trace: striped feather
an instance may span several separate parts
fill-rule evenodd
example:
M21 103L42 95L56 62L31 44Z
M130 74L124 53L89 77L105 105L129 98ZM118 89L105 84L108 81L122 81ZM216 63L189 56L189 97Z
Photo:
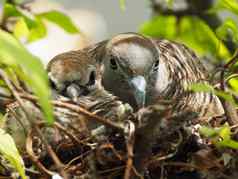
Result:
M191 49L182 44L167 40L157 40L153 39L159 48L160 54L160 63L164 63L167 68L169 74L170 82L165 90L161 92L161 96L165 98L176 99L177 103L177 108L176 110L180 111L185 109L189 107L194 111L199 113L200 116L207 117L215 116L223 114L224 112L222 105L217 96L211 93L205 92L192 92L187 90L190 85L194 83L202 83L206 84L208 77L207 72L200 60Z

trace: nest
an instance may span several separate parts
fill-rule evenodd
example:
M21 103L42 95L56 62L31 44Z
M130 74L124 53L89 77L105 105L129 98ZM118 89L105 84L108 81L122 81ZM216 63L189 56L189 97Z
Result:
M165 178L205 178L209 179L226 178L236 178L237 174L234 169L237 165L237 158L229 159L228 163L224 162L221 158L225 150L231 157L237 155L236 151L229 149L217 150L211 141L202 138L197 131L197 125L205 122L213 126L221 126L227 118L223 117L200 121L197 115L189 110L178 113L174 113L174 101L162 101L157 105L141 109L135 113L128 104L124 104L115 97L103 89L96 90L88 95L79 98L77 104L64 97L58 95L51 101L54 107L54 112L55 122L49 126L45 121L35 96L25 90L21 90L8 81L13 95L11 102L5 106L6 112L6 120L3 127L5 131L11 134L24 160L27 175L31 178L50 178L54 176L59 175L64 178L90 178L100 178L111 179L122 178L126 179L133 178L146 178L150 179ZM4 177L11 177L14 172L11 168L6 167L0 174ZM5 162L1 162L3 166Z

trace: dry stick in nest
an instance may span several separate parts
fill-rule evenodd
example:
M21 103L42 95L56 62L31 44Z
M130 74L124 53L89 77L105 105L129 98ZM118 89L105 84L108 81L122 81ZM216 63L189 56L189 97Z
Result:
M37 124L36 124L31 120L31 116L29 115L28 111L24 106L24 104L20 96L11 83L10 79L8 78L6 73L2 70L0 68L0 74L1 78L5 81L6 84L9 88L13 95L16 99L26 116L26 118L29 122L31 125L31 126L36 132L44 144L45 144L47 151L53 160L57 168L64 179L66 179L68 178L66 173L65 173L63 169L63 165L55 153L52 148L48 143L47 141L42 134Z
M32 131L30 131L29 136L28 134L26 145L27 145L26 149L32 160L36 162L34 163L39 163L38 168L41 168L43 173L54 174L54 173L46 169L45 168L40 162L34 154L32 147ZM53 126L55 127L67 135L76 146L79 145L83 145L87 146L87 144L85 142L81 141L63 126L60 124L56 122L54 122ZM39 124L40 128L43 127L45 127L47 125L46 122L40 122ZM64 168L65 171L67 169L65 165ZM46 171L43 170L45 169Z
M40 171L45 177L52 176L55 174L51 171L50 171L44 167L44 165L39 161L37 155L36 157L33 151L32 145L33 141L33 131L31 130L28 134L26 141L26 149L28 154L30 158L34 163Z
M68 130L60 124L56 122L55 121L53 125L68 136L69 136L69 137L75 145L83 145L81 144L86 145L88 144L86 144L82 141L81 141L74 135Z
M235 107L227 101L221 98L221 100L225 113L226 116L229 124L232 125L238 124L238 116ZM234 54L230 61L226 64L224 66L222 72L221 70L220 79L220 89L225 92L227 92L227 86L225 80L225 70L233 66L235 63L238 57L238 49L237 49Z
M124 175L124 179L130 179L130 176L131 170L133 167L133 156L134 158L133 154L134 148L135 132L135 127L134 123L133 123L130 121L128 121L128 133L127 131L128 135L126 137L127 155L127 160L126 167Z
M89 118L89 120L94 120L94 121L119 131L120 132L124 133L125 128L123 124L119 124L111 121L110 119L106 119L97 115L96 115L81 107L77 105L71 103L60 101L52 100L51 102L54 106L59 107L66 108L79 114L82 114ZM25 93L19 93L19 95L23 98L27 99L33 102L37 102L38 98L33 95L32 95Z

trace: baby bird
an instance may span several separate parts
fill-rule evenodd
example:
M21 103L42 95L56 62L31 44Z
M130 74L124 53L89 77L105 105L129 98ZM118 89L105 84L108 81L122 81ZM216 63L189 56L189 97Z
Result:
M188 91L189 86L194 83L207 83L206 81L207 77L205 69L193 51L184 45L176 42L165 40L160 40L149 38L139 34L133 33L123 33L115 36L108 40L95 45L95 46L86 48L85 51L93 56L97 59L98 63L102 64L103 68L102 75L102 83L105 89L117 96L124 102L129 103L135 110L145 106L156 104L160 99L164 100L165 99L173 100L177 103L176 108L177 111L184 110L189 107L195 112L198 112L200 116L211 116L223 114L223 108L218 98L214 94L203 92L194 92Z
M124 104L115 96L111 94L102 87L101 82L101 65L95 61L96 60L83 51L79 50L77 51L72 51L60 54L53 58L49 63L47 68L50 81L51 81L53 90L60 96L55 98L60 100L62 96L70 98L74 102L84 108L100 116L105 118L109 118L114 121L119 120L125 117L132 112L132 108L128 104Z
M63 53L56 56L51 60L47 66L48 75L52 86L58 93L64 96L71 98L75 102L77 102L77 98L82 95L86 95L90 91L96 88L100 88L100 80L99 75L97 75L96 63L87 54L80 51L72 51Z

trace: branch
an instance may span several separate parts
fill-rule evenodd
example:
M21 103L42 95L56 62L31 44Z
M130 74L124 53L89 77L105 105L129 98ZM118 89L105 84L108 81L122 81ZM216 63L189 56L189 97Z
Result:
M228 122L230 125L234 125L238 124L238 117L237 112L235 108L231 103L227 101L222 98L219 99L221 100L225 113L225 114L227 117ZM220 78L220 89L225 92L229 91L227 89L227 87L225 77L225 73L226 69L230 68L231 67L236 63L238 56L238 48L235 53L228 63L224 65L224 70L221 71Z
M109 119L107 119L100 117L77 105L66 102L61 101L57 101L53 100L52 103L54 106L59 107L66 108L79 114L82 114L89 118L91 120L93 120L99 123L114 129L118 130L120 132L124 133L124 126L122 124L118 124ZM30 100L36 103L38 98L32 95L30 95L26 93L20 93L19 95L23 98Z

